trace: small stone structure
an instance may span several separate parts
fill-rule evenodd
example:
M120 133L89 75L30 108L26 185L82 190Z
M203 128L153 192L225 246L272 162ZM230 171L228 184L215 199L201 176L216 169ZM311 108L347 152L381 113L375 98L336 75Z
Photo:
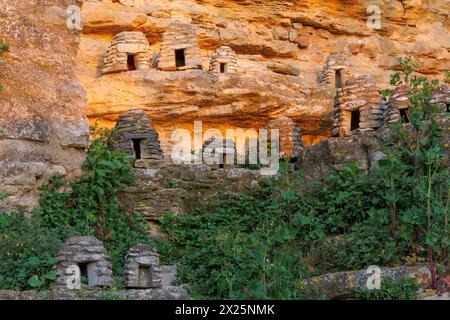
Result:
M158 254L150 245L138 244L130 249L125 259L124 274L127 288L141 289L156 288L162 288L161 268Z
M158 64L158 70L171 71L193 69L201 69L202 65L200 49L194 25L182 23L171 23L168 27L163 36Z
M284 116L279 118L275 119L269 121L266 127L268 130L275 129L279 129L280 145L280 158L289 157L293 159L297 158L300 154L303 148L303 144L301 139L302 135L301 130L290 118Z
M401 118L405 122L409 122L409 109L408 111L409 105L408 88L406 85L402 85L395 88L390 98L384 113L384 122L386 125L399 122Z
M221 46L213 52L211 57L209 70L217 75L238 75L237 62L237 58L235 53L230 47L226 46Z
M55 267L57 278L55 284L58 287L67 287L67 283L72 283L71 279L74 275L74 267L78 267L80 271L81 283L90 286L108 287L112 285L113 279L112 266L102 242L94 237L72 237L67 240L63 248L60 252L58 256L59 263Z
M387 125L398 122L401 120L405 123L408 123L410 120L408 86L402 85L395 88L390 98L385 111L384 118L384 124ZM450 101L450 86L446 85L442 85L436 93L434 93L429 104L437 106L437 107L442 115L449 111Z
M446 112L450 112L450 86L443 84L439 89L433 96L430 102L432 104L436 105L439 109L442 114L445 114Z
M344 52L342 53L338 53L330 54L327 59L325 67L324 66L321 82L330 86L332 86L337 89L342 88L345 82L350 76L349 67L350 65L348 55Z
M383 123L383 111L381 107L381 99L380 90L373 79L367 75L363 75L346 81L344 87L338 91L334 107L333 118L334 116L332 136L350 136L354 130L366 131L378 129Z
M204 163L210 165L218 165L220 169L235 165L237 161L237 152L235 142L231 139L219 139L213 138L205 141L202 148L202 155Z
M133 157L137 159L148 159L163 160L163 153L160 146L159 137L158 133L153 127L151 120L143 110L135 109L121 114L116 124L115 130L112 135L112 148L121 151L125 154Z
M122 32L113 37L111 46L107 50L102 71L103 74L114 73L137 70L147 70L151 69L152 63L152 55L150 46L148 40L142 32Z

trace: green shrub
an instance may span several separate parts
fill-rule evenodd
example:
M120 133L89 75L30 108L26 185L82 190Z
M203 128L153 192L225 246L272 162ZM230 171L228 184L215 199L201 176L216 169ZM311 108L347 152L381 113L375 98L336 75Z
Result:
M408 277L404 278L400 280L396 281L388 277L382 277L380 289L377 289L369 291L361 289L355 290L356 298L363 300L413 300L417 298L417 293L419 286L414 280Z
M0 214L0 290L23 290L31 288L43 289L47 288L50 281L55 279L56 274L50 269L56 262L55 257L60 247L61 243L60 239L50 230L44 227L35 219L25 217L23 214L15 213L17 214Z

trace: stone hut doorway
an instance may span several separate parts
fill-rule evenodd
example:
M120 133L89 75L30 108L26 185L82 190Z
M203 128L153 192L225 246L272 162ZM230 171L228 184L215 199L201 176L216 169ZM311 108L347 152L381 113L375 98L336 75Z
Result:
M153 286L153 270L151 266L147 266L141 265L139 266L138 277L139 287L148 288Z
M90 286L94 282L95 278L95 269L93 263L85 262L81 263L77 263L80 270L80 276L81 284L89 285Z
M144 139L142 138L134 138L136 139L132 139L134 154L136 159L142 159L142 143Z
M179 68L184 67L186 66L186 62L185 49L176 49L175 52L175 57L176 67Z
M399 110L400 114L400 117L403 123L409 123L410 121L410 113L408 109L409 108L404 108Z
M343 69L336 69L335 72L335 85L336 89L339 89L343 87Z
M220 73L223 74L227 73L227 63L220 63Z
M136 63L136 59L135 61L136 56L132 54L128 54L127 61L127 65L128 71L133 71L137 70Z
M358 110L353 110L355 111L351 111L351 129L349 130L353 131L356 130L360 128L360 111Z

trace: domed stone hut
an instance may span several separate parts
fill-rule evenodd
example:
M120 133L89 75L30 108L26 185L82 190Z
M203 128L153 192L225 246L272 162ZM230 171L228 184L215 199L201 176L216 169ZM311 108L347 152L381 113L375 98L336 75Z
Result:
M121 114L116 124L115 130L112 135L112 145L113 149L119 150L125 154L135 158L136 159L150 159L163 160L163 153L160 145L158 132L153 127L151 120L143 110L135 109Z
M388 125L394 123L399 122L401 118L406 123L410 121L408 89L407 85L402 85L395 88L390 98L385 111L384 118L384 123Z
M125 259L124 274L127 288L141 289L156 288L161 288L162 286L161 268L158 254L150 245L138 244L130 249Z
M107 50L102 71L103 74L115 73L138 70L147 70L151 69L152 63L152 55L150 46L148 40L142 32L122 32L113 37L111 46Z
M55 270L57 277L55 284L56 286L67 287L68 283L73 283L73 278L78 273L74 270L78 268L80 279L79 283L90 286L107 287L111 286L113 282L112 266L102 242L94 237L72 237L67 240L63 248L58 255L59 263L55 266Z
M269 121L266 127L268 130L275 129L279 129L280 147L280 158L289 157L293 159L297 158L300 154L303 147L303 143L301 139L302 135L301 130L295 123L294 121L287 117L283 116Z
M192 69L201 69L202 65L200 49L194 25L183 23L171 23L168 27L163 36L158 64L158 69L165 71L172 71Z
M213 52L211 57L209 70L217 75L238 75L237 62L237 58L235 53L230 47L226 46L221 46Z
M353 131L357 130L364 131L377 130L383 123L383 118L384 114L381 105L381 98L380 89L372 78L366 75L363 75L346 81L344 86L341 90L336 99L333 115L334 119L333 124L332 136L351 136Z
M409 97L408 93L409 89L407 85L401 85L396 87L393 92L389 99L385 112L384 117L384 124L387 125L399 122L400 120L404 123L410 123ZM436 106L439 110L441 114L445 114L446 112L450 112L450 86L446 85L442 85L433 95L430 101L430 104Z

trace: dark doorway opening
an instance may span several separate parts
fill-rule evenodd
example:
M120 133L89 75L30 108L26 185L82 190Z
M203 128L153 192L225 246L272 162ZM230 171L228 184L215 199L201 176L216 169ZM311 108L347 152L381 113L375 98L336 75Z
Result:
M132 71L137 70L136 66L135 55L128 55L127 62L128 71Z
M450 112L450 103L448 103L446 104L447 110L447 112Z
M351 114L351 131L353 131L359 129L360 125L360 111L358 110L356 111L352 111Z
M178 49L174 51L176 52L175 53L176 65L177 68L186 66L185 49Z
M135 154L135 158L138 159L142 159L142 150L141 146L143 139L132 139L133 143L133 149Z
M80 270L80 283L85 285L89 285L88 267L89 264L87 263L79 263L78 266Z
M336 89L344 87L343 86L342 71L343 70L339 69L335 71L335 85Z
M152 267L148 266L139 266L139 271L138 282L140 287L148 288L153 286Z
M227 66L226 63L220 63L220 73L222 74L226 73L227 70L226 69Z
M410 114L408 109L406 108L404 109L400 109L400 115L402 122L407 123L411 122L410 121Z
M221 153L220 155L220 159L219 168L223 168L221 169L225 168L226 159L226 155L225 153Z

